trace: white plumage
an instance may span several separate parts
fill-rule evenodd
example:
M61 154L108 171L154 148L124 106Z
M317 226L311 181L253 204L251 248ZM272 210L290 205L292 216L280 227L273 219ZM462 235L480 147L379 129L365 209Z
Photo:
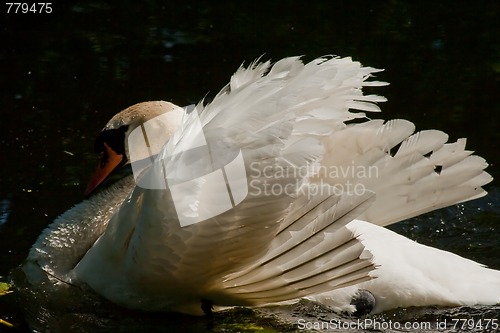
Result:
M435 209L485 195L481 187L492 179L484 170L486 162L465 149L465 139L446 144L447 134L434 130L413 133L414 125L404 120L366 120L365 112L381 111L375 103L386 101L379 95L362 95L362 86L382 86L386 83L368 80L378 69L362 66L348 58L320 58L304 65L297 56L276 62L252 63L248 68L240 67L229 83L208 105L198 104L192 112L182 114L172 103L148 102L135 105L113 117L103 131L125 129L124 152L129 161L132 147L126 140L132 131L160 114L173 113L167 126L155 128L167 134L167 144L149 148L155 156L150 167L142 169L138 181L147 177L148 183L164 182L168 188L152 190L135 185L131 176L76 206L57 219L41 236L30 252L24 269L33 284L50 281L47 288L67 288L61 281L88 285L97 293L123 306L139 309L201 313L200 304L204 300L217 305L260 305L324 293L355 284L372 291L377 301L376 311L398 306L441 304L490 304L500 300L485 294L472 278L456 284L465 294L453 298L454 289L446 290L430 283L442 261L449 263L449 271L459 270L489 279L495 295L500 295L498 273L448 253L421 246L379 227ZM236 193L226 175L226 183L211 183L206 176L177 192L173 187L199 176L199 171L216 171L228 164L241 151L249 193L229 210L219 209L216 215L199 222L195 219L214 207L203 203L223 200L227 194L223 189ZM184 151L199 133L199 123L212 154L211 160L195 159ZM335 296L337 308L353 310L348 303L359 287L349 287ZM191 218L189 226L182 223L178 207L189 207L182 213ZM423 266L417 261L419 257L424 262L435 261L436 265ZM379 278L368 282L379 271Z
M354 220L347 225L348 229L359 235L364 246L371 251L378 268L370 274L375 278L367 282L312 297L312 299L326 304L339 311L353 312L355 308L349 304L360 289L369 291L376 297L376 304L371 313L376 313L400 307L421 306L452 306L481 304L486 305L493 305L499 303L500 271L489 269L478 263L448 252L414 242L389 230L361 220Z

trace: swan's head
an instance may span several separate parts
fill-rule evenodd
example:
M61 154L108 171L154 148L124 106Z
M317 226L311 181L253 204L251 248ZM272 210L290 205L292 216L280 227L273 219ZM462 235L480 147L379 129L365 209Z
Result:
M170 136L180 124L182 117L182 113L180 108L172 103L161 101L151 101L149 102L144 102L133 105L115 115L106 125L100 133L95 143L95 150L99 155L99 161L97 167L86 188L85 195L89 195L118 168L126 164L130 163L130 158L128 144L128 136L132 131L146 122L160 115L167 113L173 115L167 119L170 121L162 123L162 132L166 133Z

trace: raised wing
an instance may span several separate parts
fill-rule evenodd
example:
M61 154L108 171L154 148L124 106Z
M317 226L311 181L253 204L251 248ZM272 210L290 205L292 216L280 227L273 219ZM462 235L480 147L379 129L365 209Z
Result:
M106 253L117 253L113 261L122 260L132 293L130 299L137 296L138 308L149 297L158 308L174 307L177 302L196 302L206 294L221 304L252 303L289 299L364 280L372 267L367 254L360 260L363 248L354 235L341 227L369 206L373 193L332 193L330 185L320 186L308 183L326 152L322 139L336 130L346 127L345 121L363 117L365 113L348 110L379 111L374 102L385 101L383 97L373 95L363 96L361 86L385 84L377 81L366 81L376 69L363 67L347 58L321 58L304 65L298 58L286 58L271 66L269 62L251 65L248 69L240 68L233 76L230 83L207 105L198 104L191 112L186 112L181 126L148 167L142 169L138 185L110 222L107 230L91 251L98 253L98 247L113 247ZM282 272L293 274L298 280L280 279L276 290L267 293L268 283L250 278L240 272L251 270L279 272L289 251L308 253ZM273 277L265 275L266 282Z

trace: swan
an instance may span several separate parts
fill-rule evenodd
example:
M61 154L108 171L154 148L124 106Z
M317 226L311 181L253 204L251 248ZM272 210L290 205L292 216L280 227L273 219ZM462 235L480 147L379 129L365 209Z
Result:
M99 162L86 190L87 199L65 212L44 230L30 251L22 267L29 282L47 292L77 286L88 289L121 306L148 311L172 311L198 315L210 312L213 306L256 306L311 297L342 311L378 312L400 306L478 304L492 304L500 301L500 273L450 253L418 244L383 227L426 212L486 195L482 187L493 179L484 171L487 162L465 149L465 138L449 144L447 134L437 130L417 131L411 122L399 119L385 121L366 117L381 111L377 103L386 101L383 96L362 94L362 88L383 86L387 83L370 79L380 70L364 66L350 58L324 57L305 63L298 57L288 57L273 63L255 61L247 67L241 66L210 103L184 108L162 101L142 102L121 111L108 122L96 140ZM134 173L106 187L101 184L122 165L130 165ZM354 302L365 289L371 298L365 311Z

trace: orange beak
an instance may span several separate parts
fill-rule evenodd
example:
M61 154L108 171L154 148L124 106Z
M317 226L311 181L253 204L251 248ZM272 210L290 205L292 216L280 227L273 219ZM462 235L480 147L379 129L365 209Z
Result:
M96 169L89 182L85 191L85 196L89 196L103 181L107 179L116 168L122 163L123 159L123 155L117 153L110 147L104 142L105 151L102 152L100 161Z

